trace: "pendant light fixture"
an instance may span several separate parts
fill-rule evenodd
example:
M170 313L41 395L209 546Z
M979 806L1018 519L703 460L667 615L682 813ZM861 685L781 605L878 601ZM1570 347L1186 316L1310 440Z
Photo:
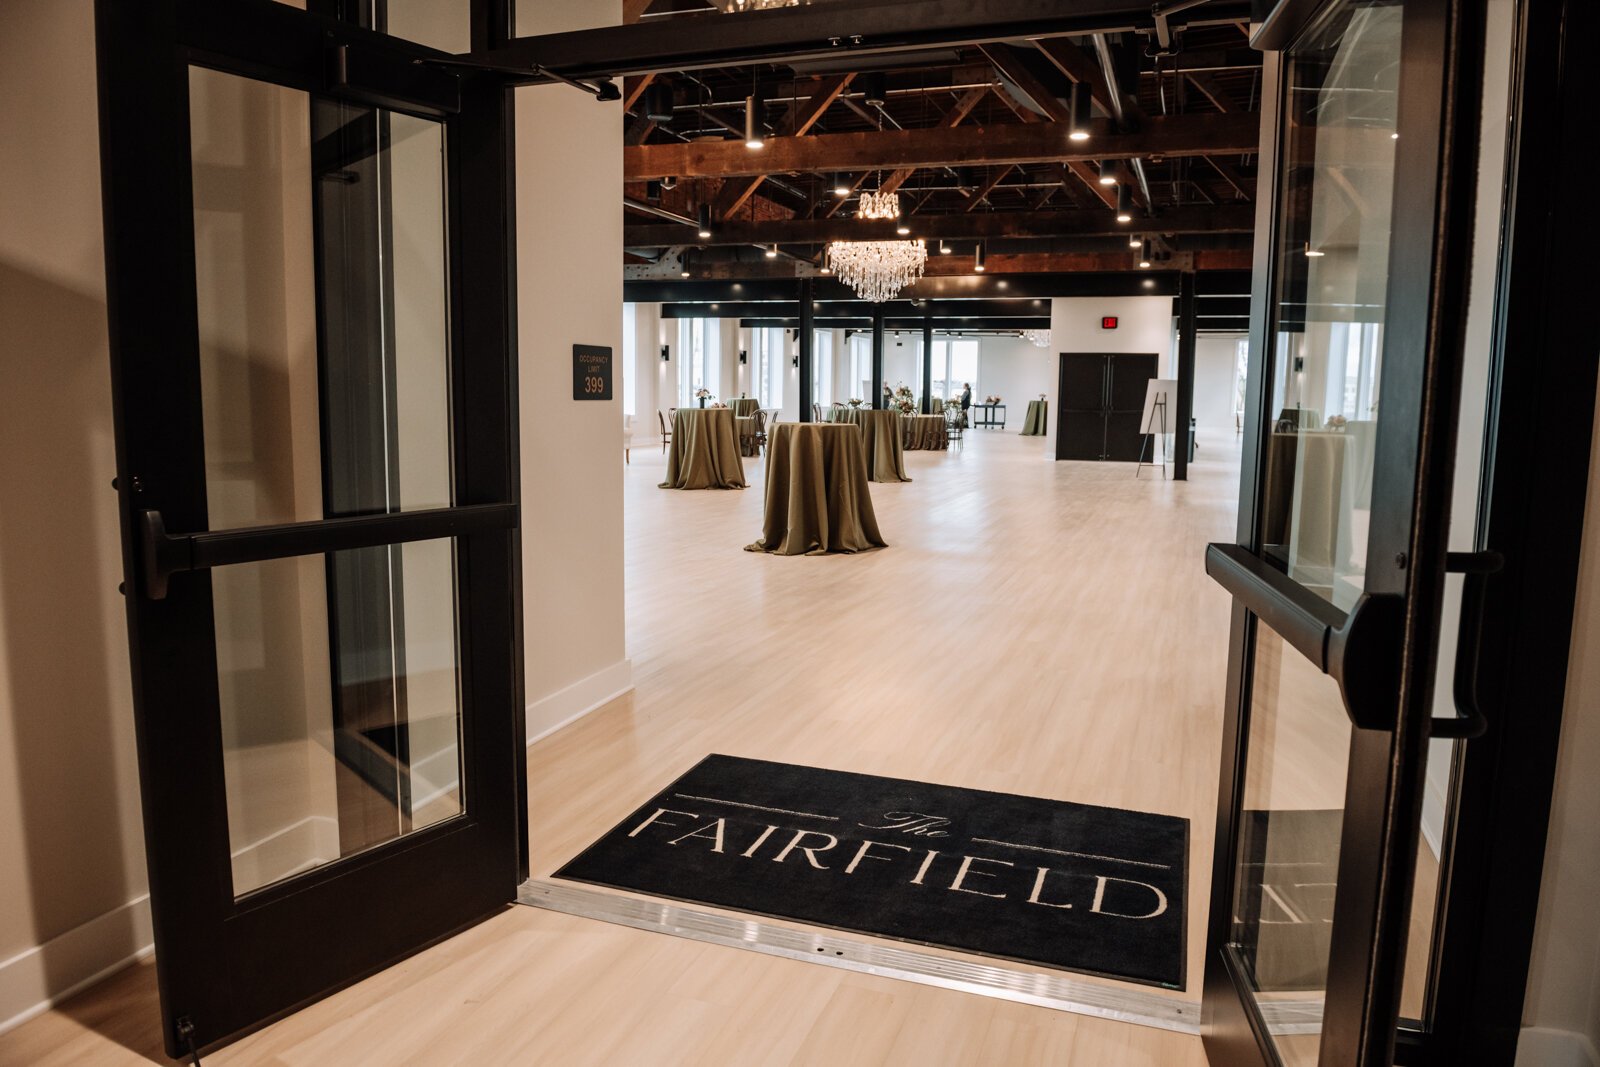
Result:
M1100 161L1098 181L1100 185L1107 186L1117 185L1117 178L1110 161Z
M942 255L949 255L953 251L947 240L941 239L938 246L938 253Z
M986 271L985 260L985 248L982 243L978 243L975 247L973 272L982 273Z
M778 257L778 245L775 243L768 246L765 251L765 256L770 259Z
M1132 221L1132 195L1131 190L1127 185L1118 186L1116 221L1120 223L1128 223Z
M691 250L685 249L680 255L680 275L683 279L691 277Z
M1141 269L1148 269L1151 265L1151 242L1148 238L1142 242L1139 260L1139 265Z
M745 145L748 149L757 150L764 148L764 140L762 126L759 113L760 109L760 98L753 94L745 98Z
M850 187L843 174L835 173L831 178L833 195L840 198L845 198L849 196L851 191Z
M712 236L711 213L711 206L707 204L701 204L698 209L698 238L707 239Z
M1071 96L1069 139L1076 142L1088 141L1090 135L1091 99L1087 86L1081 82L1075 82L1072 87Z
M1135 234L1130 234L1128 245L1133 248L1140 248L1142 241L1141 235Z

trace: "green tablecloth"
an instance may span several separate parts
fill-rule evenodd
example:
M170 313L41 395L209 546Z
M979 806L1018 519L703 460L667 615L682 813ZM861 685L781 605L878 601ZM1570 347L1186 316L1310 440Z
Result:
M759 398L738 397L726 400L727 406L739 417L751 416L759 407Z
M943 415L902 416L904 446L905 450L947 450L949 442L946 421Z
M733 411L726 408L679 408L674 415L671 448L668 459L667 478L659 487L672 489L746 488Z
M1028 436L1046 436L1048 416L1048 403L1044 400L1031 400L1028 404L1021 435Z
M757 417L753 416L735 416L736 431L741 455L745 457L759 456L760 449L757 433Z
M886 546L878 529L869 491L863 434L844 424L780 423L772 427L768 450L762 536L745 550L786 555L818 555L840 552L855 552Z
M872 409L865 408L853 408L846 406L835 406L827 413L828 421L835 423L853 423L857 425L865 425L865 414Z
M864 410L857 421L860 427L866 454L867 468L870 480L880 482L910 482L905 470L899 412L890 410Z

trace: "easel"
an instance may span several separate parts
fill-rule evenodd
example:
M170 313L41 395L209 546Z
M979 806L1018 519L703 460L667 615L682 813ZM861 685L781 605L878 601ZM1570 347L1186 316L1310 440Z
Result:
M1164 391L1157 394L1151 406L1149 419L1146 424L1144 434L1146 440L1141 446L1140 458L1136 468L1135 478L1138 479L1141 469L1146 463L1144 457L1146 448L1150 446L1153 436L1152 427L1159 419L1160 431L1154 431L1161 435L1162 444L1157 446L1160 452L1160 462L1163 480L1167 478L1165 448L1166 420L1166 395ZM1155 461L1151 460L1149 465L1155 466Z

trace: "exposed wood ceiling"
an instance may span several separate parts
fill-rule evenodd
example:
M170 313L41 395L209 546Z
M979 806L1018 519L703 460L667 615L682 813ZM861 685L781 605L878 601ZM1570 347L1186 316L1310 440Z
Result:
M696 277L719 279L791 277L815 273L827 240L895 238L894 227L855 220L856 194L871 189L898 190L913 235L930 241L929 277L970 274L975 243L984 242L990 274L1138 271L1132 235L1151 238L1156 270L1248 270L1254 212L1261 56L1247 47L1243 26L1194 26L1179 36L1176 54L1157 56L1143 33L1114 34L1104 40L1060 37L772 66L658 72L626 79L625 240L629 278L678 278L686 249ZM669 19L742 17L705 14L710 0L630 0L626 10L648 24ZM1090 139L1068 140L1074 84L1094 99ZM745 97L758 96L765 148L744 147ZM1132 223L1115 222L1118 188L1127 187L1134 203ZM714 234L700 240L694 222L701 205L710 207ZM779 245L780 259L765 257L759 246ZM936 254L941 239L953 254Z

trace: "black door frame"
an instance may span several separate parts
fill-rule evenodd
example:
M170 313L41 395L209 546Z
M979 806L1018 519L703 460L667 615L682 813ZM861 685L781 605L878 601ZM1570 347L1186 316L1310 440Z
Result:
M103 0L96 4L103 195L119 503L143 813L165 1045L174 1057L214 1046L349 984L487 916L511 901L526 871L516 377L509 91L497 79L440 71L422 62L442 53L267 0L151 0L135 4ZM440 120L448 129L453 507L225 531L209 529L201 418L188 89L191 64ZM209 567L439 537L456 538L464 814L235 900L231 879ZM474 3L474 43L490 48L510 33L506 4Z
M1258 510L1275 354L1276 286L1284 255L1277 225L1284 189L1282 102L1288 62L1270 54L1264 71L1262 161L1271 179L1258 216L1251 327L1254 360L1247 389L1247 424L1236 544L1210 546L1206 568L1234 597L1216 846L1205 968L1205 1031L1208 1055L1218 1064L1272 1064L1278 1060L1264 1020L1247 995L1247 968L1230 947L1252 689L1251 671L1259 619L1339 683L1352 726L1321 1039L1322 1063L1373 1066L1392 1059L1419 830L1434 662L1447 556L1448 521L1472 237L1478 108L1444 107L1448 99L1479 100L1482 12L1469 13L1461 0L1407 0L1396 123L1405 150L1395 157L1385 341L1364 591L1348 615L1264 561ZM1336 0L1313 4L1285 4L1267 28L1295 19L1285 38L1294 39Z
M1426 1020L1401 1020L1392 1049L1397 1064L1514 1063L1529 970L1565 692L1600 352L1600 322L1571 312L1587 300L1587 279L1571 267L1571 249L1600 241L1600 208L1589 198L1588 103L1580 77L1581 46L1600 30L1600 11L1584 0L1519 0L1509 106L1512 122L1500 236L1489 409L1475 551L1500 553L1505 567L1481 580L1477 656L1463 639L1455 674L1457 704L1482 713L1486 731L1458 741L1431 954ZM1217 840L1235 847L1234 801L1243 781L1239 755L1248 730L1249 646L1235 639L1230 655ZM1215 1064L1265 1064L1257 1022L1238 1004L1237 1009L1206 1020L1207 1052ZM1259 435L1246 435L1239 529L1240 544L1255 535L1261 463ZM1252 298L1252 335L1264 338L1273 282L1272 249L1259 244ZM1277 149L1276 96L1263 94L1263 160ZM1211 907L1212 945L1233 907L1215 879ZM1277 189L1262 185L1256 233L1271 233ZM1246 410L1263 417L1260 377L1251 376ZM1255 622L1237 600L1232 620L1236 636ZM1207 947L1207 984L1223 979L1223 968ZM1294 31L1270 25L1270 48L1286 45ZM1268 53L1264 81L1277 84L1279 56ZM1451 722L1428 722L1432 736L1454 736ZM1313 5L1285 2L1280 8L1306 18ZM1457 219L1472 214L1473 204L1458 191ZM1457 125L1475 126L1475 115L1457 114ZM1401 956L1391 965L1396 999ZM1369 1027L1364 1038L1381 1046L1382 1035Z

